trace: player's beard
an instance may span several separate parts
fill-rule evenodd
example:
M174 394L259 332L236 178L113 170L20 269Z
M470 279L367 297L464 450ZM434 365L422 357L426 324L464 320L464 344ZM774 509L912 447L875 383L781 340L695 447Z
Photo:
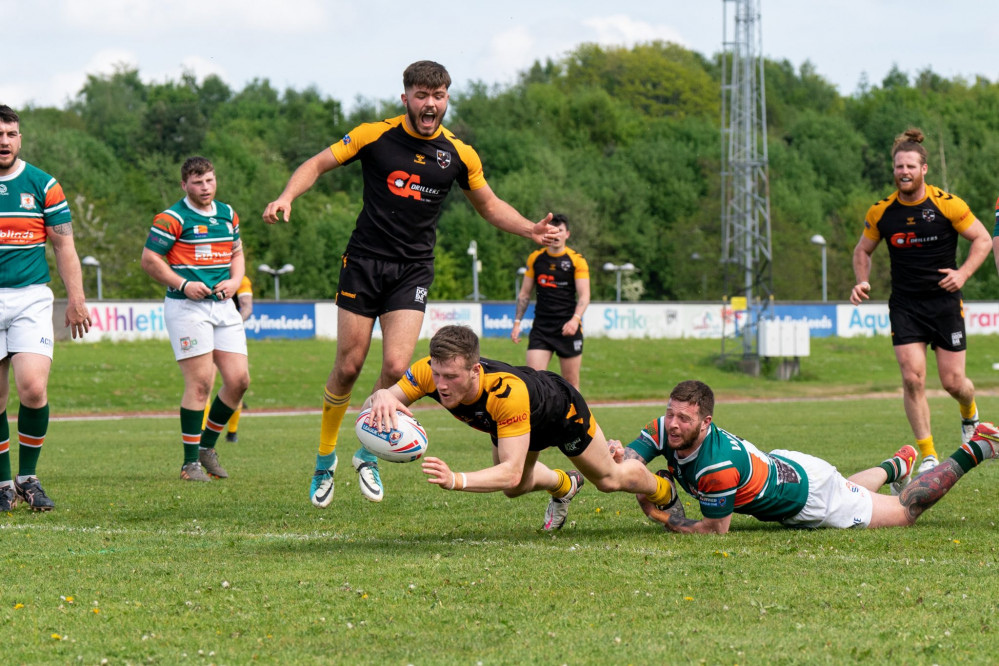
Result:
M11 153L7 155L0 155L0 170L5 171L11 169L15 165L19 158L19 150L17 151L11 151Z
M923 185L923 178L921 174L915 174L909 182L902 182L900 178L895 178L895 183L898 190L901 194L908 195L916 194Z
M420 119L423 114L414 112L407 103L407 114L410 124L416 132L422 136L430 137L434 135L442 123L443 118L446 113L447 107L445 106L443 110L435 116L433 126L428 130L421 124Z

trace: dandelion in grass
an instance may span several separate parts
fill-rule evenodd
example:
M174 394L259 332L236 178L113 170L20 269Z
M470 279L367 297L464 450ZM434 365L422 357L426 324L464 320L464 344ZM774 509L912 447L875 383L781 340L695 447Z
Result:
M13 605L14 610L19 610L24 608L24 605L21 603L17 603Z

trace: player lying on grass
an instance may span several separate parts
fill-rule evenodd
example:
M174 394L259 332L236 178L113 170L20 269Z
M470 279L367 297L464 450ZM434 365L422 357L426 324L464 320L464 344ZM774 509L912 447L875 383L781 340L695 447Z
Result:
M371 424L377 427L397 426L396 411L412 415L407 406L426 395L437 401L458 419L492 436L493 466L470 472L454 472L442 459L427 456L421 466L429 481L444 490L479 492L501 491L509 498L544 489L552 495L546 513L544 529L559 529L564 523L568 503L587 479L603 492L622 491L635 493L656 505L671 502L674 491L669 481L653 474L640 461L626 460L615 465L605 438L580 393L557 374L480 358L478 337L469 327L450 325L440 328L430 340L430 355L414 363L394 386L374 392L364 404L371 407ZM579 471L552 470L537 460L541 450L555 446L571 459Z
M833 528L910 526L949 491L962 476L984 460L999 457L999 431L992 424L981 423L970 440L932 470L909 482L917 451L908 444L878 466L857 473L846 479L827 461L800 452L778 449L764 454L751 443L719 428L713 421L714 396L711 388L699 381L683 381L672 390L665 415L652 422L625 448L616 439L608 442L614 459L622 463L647 463L659 455L666 460L669 475L699 502L703 518L699 520L685 518L680 501L668 507L637 497L645 514L676 533L728 533L733 513L747 514L764 521L778 521L789 527ZM888 482L897 496L876 492Z

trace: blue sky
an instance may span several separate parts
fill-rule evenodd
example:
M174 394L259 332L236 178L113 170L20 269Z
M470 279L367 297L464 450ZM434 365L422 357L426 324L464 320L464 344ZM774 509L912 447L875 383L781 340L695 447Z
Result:
M656 39L674 41L710 57L721 49L723 3L731 16L735 3L718 0L519 0L434 4L386 2L382 0L0 0L5 27L5 71L0 83L0 101L16 108L29 104L62 107L80 88L89 74L110 73L117 62L135 66L145 81L176 80L184 69L200 77L214 72L237 90L254 78L269 79L278 89L314 87L350 106L358 96L374 99L396 98L401 91L401 72L412 60L434 59L448 66L458 90L472 80L507 85L536 59L558 58L584 42L626 46ZM877 85L894 64L912 75L927 67L946 77L999 79L999 47L989 28L999 23L999 4L971 0L836 0L760 0L764 55L800 65L807 60L843 94L853 94L863 75Z

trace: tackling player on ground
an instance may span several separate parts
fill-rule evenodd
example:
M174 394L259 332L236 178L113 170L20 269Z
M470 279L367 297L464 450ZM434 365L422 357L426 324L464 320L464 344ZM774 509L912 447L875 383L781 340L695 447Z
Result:
M981 423L971 439L935 468L909 481L916 455L915 448L908 444L877 466L844 478L831 464L819 458L792 450L774 450L765 454L753 444L718 427L713 420L714 394L706 384L692 380L679 383L671 392L665 414L645 427L636 439L624 448L616 439L609 442L614 459L623 462L639 462L645 464L661 456L675 482L699 502L703 519L687 519L681 511L666 511L641 496L637 498L645 514L662 523L670 531L688 533L728 533L734 512L749 515L764 521L777 521L788 527L831 528L910 526L952 488L963 475L985 460L999 457L999 431L992 424ZM898 497L877 492L885 483L895 483L902 489Z
M324 509L332 501L339 429L350 403L351 392L369 352L374 322L379 319L383 340L382 367L374 389L392 386L412 361L433 279L437 221L445 198L456 182L477 212L497 228L544 243L551 242L557 231L548 224L551 213L538 223L531 222L494 194L486 181L478 154L441 124L448 107L450 76L442 65L427 60L411 64L403 74L404 115L359 126L297 168L278 199L268 204L262 216L265 222L289 221L293 201L308 190L323 173L359 160L364 177L363 206L342 258L336 300L338 309L336 358L325 387L319 447L309 493L313 505ZM384 492L375 457L360 447L352 459L362 494L371 501L381 501Z

